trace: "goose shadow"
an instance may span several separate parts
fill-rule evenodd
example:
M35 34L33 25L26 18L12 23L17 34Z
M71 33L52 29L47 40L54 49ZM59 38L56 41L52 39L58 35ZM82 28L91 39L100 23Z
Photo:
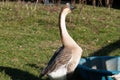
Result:
M12 80L38 80L38 77L26 71L25 71L15 68L8 67L0 66L0 72L4 72L6 74L11 77Z
M27 66L37 69L41 70L40 71L40 72L45 68L38 66L40 65L34 64L26 64ZM38 79L41 80L50 80L47 76L45 79L41 78L40 77L40 73Z
M114 42L107 45L96 51L92 53L91 52L89 56L106 56L110 54L112 52L118 49L120 49L120 40L118 40Z
M116 57L117 56L112 56L108 58L107 57L103 57L105 58L101 60L101 57L99 56L107 56L112 52L118 49L120 49L120 40L118 40L114 42L109 44L94 52L89 55L89 57L94 56L98 57L100 58L96 58L91 61L90 62L92 62L89 66L89 68L91 64L91 67L95 65L96 65L97 69L105 68L103 69L107 70L106 65L106 61L110 60L111 59ZM88 62L89 64L89 60L86 60L88 61L87 64ZM102 67L100 66L102 63ZM100 62L98 63L95 62ZM103 61L102 62L102 60L103 60ZM93 64L92 65L92 63L93 63Z

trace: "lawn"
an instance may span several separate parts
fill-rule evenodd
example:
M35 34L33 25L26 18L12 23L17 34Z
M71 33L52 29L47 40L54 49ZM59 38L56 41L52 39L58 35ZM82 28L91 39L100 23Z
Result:
M46 5L31 3L6 2L0 2L0 80L37 80L41 70L43 69L55 51L61 46L61 44L58 25L58 19L60 10L63 5L59 6L53 5ZM69 33L77 43L81 46L83 50L83 54L82 57L93 56L93 55L102 56L120 56L120 10L114 9L110 9L102 7L97 7L93 8L92 6L84 5L84 6L76 4L77 8L77 9L67 16L66 22L68 31Z

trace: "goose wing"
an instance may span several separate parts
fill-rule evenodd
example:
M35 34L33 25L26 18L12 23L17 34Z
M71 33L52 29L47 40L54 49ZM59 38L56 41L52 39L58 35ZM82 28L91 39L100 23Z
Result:
M56 52L55 53L51 59L50 60L46 68L42 71L41 76L45 76L44 75L56 70L61 66L63 65L67 65L71 59L72 57L72 53L71 55L72 51L70 50L63 47L65 46L62 47Z

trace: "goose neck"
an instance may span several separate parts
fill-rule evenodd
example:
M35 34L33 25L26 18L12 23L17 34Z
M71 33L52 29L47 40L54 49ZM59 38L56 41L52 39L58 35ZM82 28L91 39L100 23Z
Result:
M72 45L73 47L74 43L76 46L76 43L71 37L67 31L66 27L66 23L65 22L67 13L63 14L65 13L61 13L60 18L60 20L59 24L60 22L59 26L60 30L61 40L64 46L65 44L66 46L70 45L68 46Z

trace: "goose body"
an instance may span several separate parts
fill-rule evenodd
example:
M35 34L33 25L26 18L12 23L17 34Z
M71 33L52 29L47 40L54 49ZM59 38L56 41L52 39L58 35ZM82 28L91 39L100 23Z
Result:
M50 60L48 64L44 70L42 71L41 76L41 77L47 74L50 79L53 80L69 80L67 79L71 78L71 76L78 64L82 54L82 51L81 47L78 46L78 45L71 37L68 33L66 28L65 19L67 14L70 13L73 7L69 6L71 5L66 5L61 11L60 15L59 20L60 25L59 26L61 38L62 43L62 47L61 47L55 52L53 56Z

